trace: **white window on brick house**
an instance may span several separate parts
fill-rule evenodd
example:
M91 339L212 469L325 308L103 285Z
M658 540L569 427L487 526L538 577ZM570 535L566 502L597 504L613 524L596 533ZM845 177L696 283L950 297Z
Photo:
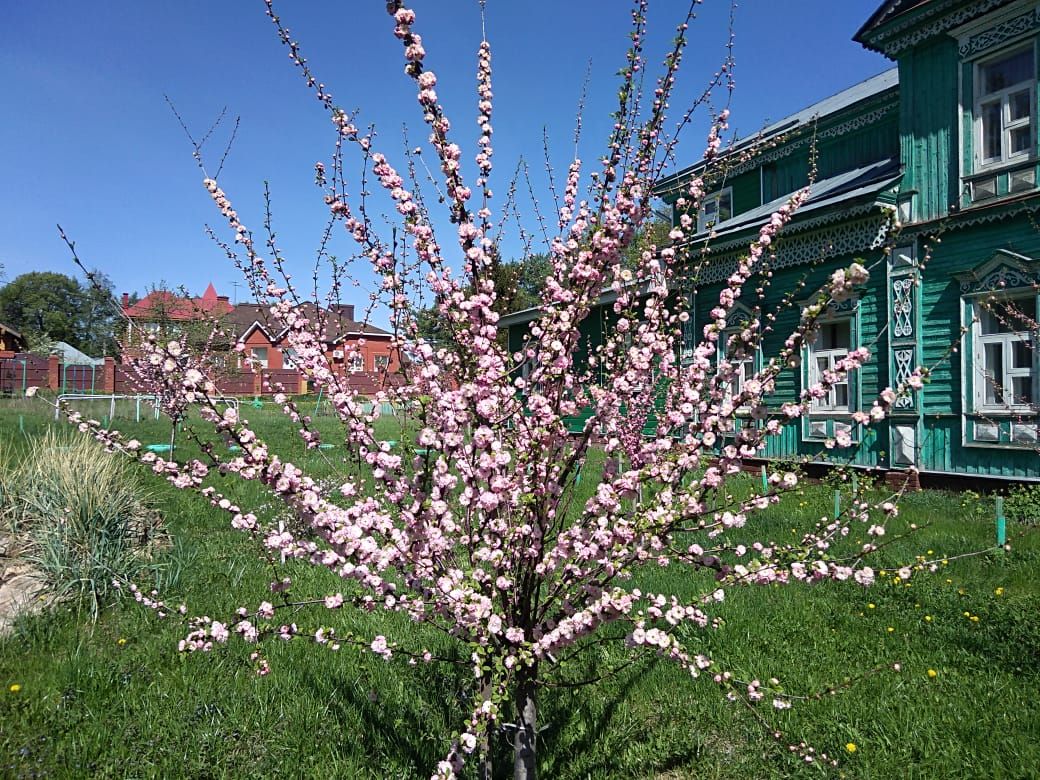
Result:
M360 372L364 371L364 356L359 353L354 353L350 356L349 365L349 370L352 372Z
M975 303L972 358L974 367L975 409L981 413L1026 412L1035 410L1036 396L1036 363L1035 338L1037 302L1034 294L1022 297L1009 297L1002 300L981 299Z
M250 357L251 361L254 366L267 369L269 365L268 348L264 347L253 347L250 352Z
M975 103L974 107L976 158L979 167L999 164L1029 157L1035 148L1036 74L1034 50L1031 46L976 63L975 69Z
M373 366L375 371L386 371L389 366L389 356L385 355L375 355L373 359Z
M814 386L822 380L826 372L835 370L835 365L849 354L852 342L852 318L827 320L819 326L819 331L808 347L808 378L810 386ZM852 411L852 401L849 378L846 373L840 382L834 383L823 397L811 400L811 412L827 412L848 413Z

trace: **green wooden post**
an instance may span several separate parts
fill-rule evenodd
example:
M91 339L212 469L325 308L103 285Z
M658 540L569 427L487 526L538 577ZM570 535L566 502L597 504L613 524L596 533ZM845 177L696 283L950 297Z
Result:
M853 471L851 479L853 495L858 495L858 476L856 471Z
M996 525L996 544L1002 551L1006 543L1006 519L1004 513L1004 497L998 496L995 503Z
M21 360L23 371L23 397L27 388L27 359L23 359Z
M840 516L841 510L841 495L840 490L834 490L834 517L836 520Z
M766 465L765 467L764 463L761 467L761 479L763 492L768 492L769 488L768 481Z

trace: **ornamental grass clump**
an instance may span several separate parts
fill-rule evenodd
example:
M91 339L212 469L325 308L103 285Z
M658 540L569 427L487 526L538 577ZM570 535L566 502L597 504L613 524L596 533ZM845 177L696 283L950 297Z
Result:
M152 567L154 553L166 537L148 491L142 487L127 462L106 457L97 442L70 431L49 431L34 442L23 461L4 475L7 520L27 559L41 572L55 598L86 606L95 618L106 597L113 593L112 580L131 580L140 576L144 569Z

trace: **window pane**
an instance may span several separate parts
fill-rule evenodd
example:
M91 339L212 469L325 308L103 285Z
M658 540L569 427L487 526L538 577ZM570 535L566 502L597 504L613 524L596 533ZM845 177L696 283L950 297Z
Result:
M723 221L728 220L732 215L731 192L726 192L718 198L718 220Z
M1001 155L1001 107L999 101L985 104L981 106L982 137L982 151L984 159L999 159Z
M1009 117L1011 121L1016 121L1022 119L1027 119L1030 115L1031 102L1030 95L1030 90L1026 89L1015 93L1009 97Z
M835 408L846 408L849 406L848 393L848 385L843 383L834 386L833 394L835 399Z
M982 66L983 95L998 91L1033 78L1034 73L1032 48L1031 48Z
M983 372L985 385L984 392L985 402L992 405L1002 403L1002 393L998 385L1003 379L1003 343L990 343L984 345L983 356Z
M1016 329L1030 329L1034 327L1036 322L1036 297L1032 297L1017 299L1009 304L1016 316Z
M850 341L851 321L842 321L844 322L825 323L821 328L819 349L843 349L848 350L850 347Z
M830 370L830 360L828 356L821 356L816 358L816 367L817 367L815 379L816 381L820 380L824 372Z
M1032 355L1033 351L1032 346L1027 340L1015 340L1012 345L1012 368L1022 368L1027 369L1031 367L1032 363Z
M1020 404L1032 403L1032 377L1015 377L1012 381L1012 387L1014 395L1013 403Z
M1030 127L1027 125L1022 127L1017 128L1010 130L1010 147L1009 154L1015 154L1028 152L1031 146L1031 140L1032 136Z
M980 309L979 313L981 334L987 335L1012 332L1007 323L1007 311L1001 305L990 303L980 304Z

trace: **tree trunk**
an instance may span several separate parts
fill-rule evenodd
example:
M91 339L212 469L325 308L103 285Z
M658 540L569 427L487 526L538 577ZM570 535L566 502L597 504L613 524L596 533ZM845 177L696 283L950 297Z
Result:
M535 682L537 677L537 666L523 669L518 678L515 700L516 712L516 730L514 742L514 780L537 780L537 710Z
M493 780L493 760L491 751L492 747L490 735L492 733L490 728L485 730L484 735L480 741L479 749L480 753L477 769L477 774L478 780ZM489 677L485 676L484 680L481 687L481 697L482 701L488 700L491 696L492 689Z

